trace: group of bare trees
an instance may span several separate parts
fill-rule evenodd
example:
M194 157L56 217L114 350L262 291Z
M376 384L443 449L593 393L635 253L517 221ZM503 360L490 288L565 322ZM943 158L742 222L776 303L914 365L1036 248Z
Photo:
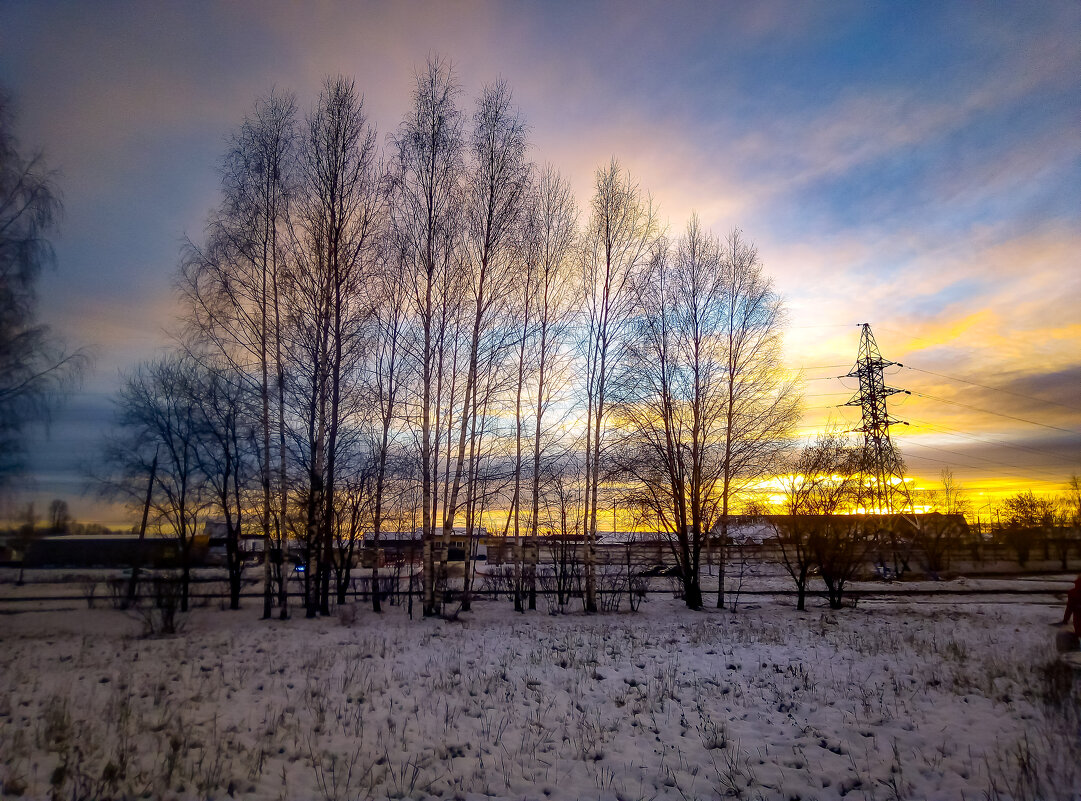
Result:
M343 598L360 544L420 529L424 614L439 613L452 536L501 531L514 542L513 596L517 610L536 606L535 558L524 545L549 532L583 539L586 610L598 609L594 549L604 495L614 495L671 534L690 606L702 606L699 556L744 485L765 473L794 423L797 397L778 369L782 306L752 247L737 231L721 243L694 218L677 242L667 240L654 202L615 160L598 170L585 221L565 179L551 166L531 163L527 124L502 81L485 86L468 113L450 65L434 58L417 72L410 108L382 145L353 81L331 77L305 116L290 95L275 92L257 102L234 136L222 163L222 195L201 240L186 247L178 281L185 311L178 352L133 372L119 398L122 435L113 445L114 482L140 504L145 487L157 519L188 548L199 519L224 519L232 568L241 532L259 531L264 545L264 615L288 615L289 557L294 550L302 566L305 614L329 614L333 593ZM470 548L460 602L469 608Z
M770 515L781 561L796 587L798 609L804 609L810 577L816 574L824 584L830 608L841 608L846 585L873 565L881 577L898 579L917 568L930 578L939 578L959 549L973 547L971 558L978 560L980 545L1005 546L1015 553L1018 564L1023 567L1037 543L1043 546L1043 559L1058 558L1062 570L1068 569L1069 553L1077 548L1081 517L1081 483L1075 475L1067 482L1068 493L1057 498L1041 497L1029 490L1004 499L1005 520L989 532L970 531L966 518L972 517L971 503L949 468L942 469L939 488L922 492L910 507L892 514L860 514L860 510L873 505L874 490L868 477L867 450L832 428L792 456L779 472L783 500L780 514Z
M231 607L239 608L242 559L239 549L240 532L247 524L251 483L256 474L251 399L237 379L237 374L219 363L202 362L181 351L142 365L129 375L117 398L119 432L106 443L106 462L112 467L109 475L103 477L103 489L112 495L124 498L144 511L142 531L144 535L148 514L153 511L156 524L177 538L181 565L182 611L186 611L193 544L201 524L207 516L224 521L228 543L226 561L229 576Z
M817 570L824 583L831 608L840 608L845 586L864 567L872 542L866 528L868 524L864 516L849 514L859 504L861 493L860 449L851 445L843 434L832 429L804 448L794 459L783 479L784 515L774 518L782 562L795 584L797 592L797 609L804 610L809 578L813 570Z
M689 607L702 606L700 572L702 553L714 540L727 544L729 511L740 489L775 470L797 418L799 397L792 383L784 379L780 363L781 301L764 275L755 250L737 230L720 242L693 217L678 241L655 240L645 266L633 282L633 329L618 367L619 471L630 483L629 499L651 525L670 534ZM716 606L724 607L725 547L716 548L720 568Z
M770 517L782 563L796 587L798 609L804 609L810 576L816 573L825 585L825 594L831 608L841 608L846 585L874 564L883 577L900 578L913 567L909 564L918 554L925 572L934 577L946 567L951 553L961 540L966 502L949 469L942 471L942 487L920 503L934 511L917 515L912 507L889 514L862 514L861 510L873 505L876 492L868 465L868 449L851 442L845 433L831 428L790 458L780 476L783 499L781 513Z

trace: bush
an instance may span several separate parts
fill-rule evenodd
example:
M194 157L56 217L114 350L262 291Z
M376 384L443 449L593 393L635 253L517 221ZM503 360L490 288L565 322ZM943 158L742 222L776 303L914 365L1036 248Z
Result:
M144 636L160 636L177 634L183 627L186 618L180 611L183 592L183 582L178 576L171 574L153 576L150 585L150 597L146 599L138 599L134 608L144 627Z

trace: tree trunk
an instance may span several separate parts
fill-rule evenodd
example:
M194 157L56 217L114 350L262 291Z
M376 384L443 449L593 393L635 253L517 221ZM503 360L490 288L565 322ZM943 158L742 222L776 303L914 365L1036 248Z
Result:
M129 582L125 607L133 605L136 599L142 556L142 551L148 519L157 467L159 454L156 448L151 467L139 533L136 560L132 567L131 578ZM22 573L20 572L19 584L23 583L21 579Z
M431 422L432 359L433 355L431 337L433 267L431 263L431 238L429 235L426 293L424 323L424 374L423 381L421 458L422 464L422 521L423 553L422 557L423 597L422 606L424 617L436 615L434 576L432 503L433 485Z
M600 371L601 381L599 386L593 426L592 460L593 470L590 491L591 495L590 504L589 532L585 545L586 588L585 611L589 613L596 613L598 609L596 594L596 560L595 545L598 527L598 509L600 474L599 466L601 433L604 401L604 372L606 365L606 352L603 348L600 353Z

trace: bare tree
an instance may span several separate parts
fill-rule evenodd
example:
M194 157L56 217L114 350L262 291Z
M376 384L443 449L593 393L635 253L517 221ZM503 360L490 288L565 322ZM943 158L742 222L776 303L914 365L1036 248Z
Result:
M306 539L316 564L316 580L307 582L306 615L330 614L329 602L336 486L341 427L357 394L350 390L357 378L355 369L366 352L370 306L364 282L375 274L379 225L383 223L384 194L375 146L376 134L366 117L352 81L340 77L327 79L315 109L308 117L304 154L303 187L296 218L298 247L308 289L309 332L315 334L312 348L315 358L311 387L309 444Z
M1024 567L1029 559L1032 546L1041 535L1046 536L1054 521L1054 504L1051 499L1035 495L1033 491L1029 490L1008 497L1003 504L1006 517L1006 541L1015 552L1019 566Z
M925 570L933 577L937 578L940 572L948 567L950 554L960 539L963 530L959 519L969 512L971 506L962 488L955 479L951 469L947 467L941 471L941 483L939 488L933 491L929 500L934 515L920 517L914 529L914 541L922 555Z
M67 502L61 499L55 499L49 503L49 530L58 533L66 532L72 524L72 520Z
M717 607L724 608L725 560L730 512L734 499L752 482L768 474L775 466L787 445L787 436L798 420L800 398L793 382L785 380L781 360L781 350L784 315L781 299L764 273L755 247L736 229L726 238L722 251L721 265L727 290L724 338L726 400L721 471Z
M106 462L112 471L103 484L103 492L141 506L145 477L151 473L151 464L156 461L155 479L150 494L150 508L164 534L177 538L181 562L181 611L187 611L192 549L199 521L207 508L209 491L198 453L201 434L201 422L196 399L199 388L197 363L186 355L170 355L142 365L127 379L116 400L119 435L106 445Z
M507 462L504 449L509 440L496 428L497 418L496 411L511 388L510 377L502 368L512 342L513 325L497 325L485 340L482 360L478 367L478 375L469 412L471 418L464 522L467 544L462 599L462 611L470 610L473 572L472 560L485 511L493 497L499 496L509 483L505 466Z
M573 596L583 595L581 547L585 505L584 501L583 460L579 457L580 447L571 447L562 458L549 460L545 466L544 516L548 535L545 540L551 559L550 566L546 566L541 582L546 595L554 595L556 611L563 612Z
M1072 526L1077 527L1081 527L1081 477L1077 474L1072 474L1066 482L1066 491L1062 498L1062 503L1065 516Z
M796 585L797 593L797 609L804 610L809 575L820 559L832 564L837 561L831 553L834 543L842 541L843 521L833 520L834 516L846 511L854 499L855 487L852 477L846 473L846 465L854 457L840 432L831 430L803 449L790 463L782 481L784 496L784 515L771 518L777 537L784 566Z
M256 444L257 434L251 423L257 416L250 407L253 398L246 391L245 380L227 365L215 364L210 357L193 368L190 400L196 412L195 456L206 487L208 509L213 509L221 514L226 529L226 561L231 609L239 609L243 563L243 555L240 550L240 539L250 502L253 479L258 477Z
M788 505L789 515L779 532L790 574L795 570L794 580L802 576L796 587L802 592L806 586L806 574L800 565L806 563L806 554L817 565L825 585L830 609L841 609L845 587L864 565L869 545L866 516L850 514L859 498L859 470L860 450L852 446L842 433L830 430L803 450L797 462L797 473L789 479Z
M396 157L393 169L392 223L397 247L408 261L412 301L421 333L416 355L420 376L419 423L424 585L423 611L426 616L436 614L432 541L438 490L438 408L446 315L440 316L439 291L452 267L456 251L463 146L461 113L455 104L459 89L449 63L431 57L416 78L412 107L393 139Z
M351 463L342 464L339 476L339 489L336 493L334 515L330 522L332 541L331 563L334 575L334 586L337 604L344 604L352 581L352 569L363 540L363 532L370 523L370 515L372 508L372 487L375 464L371 452L352 453L354 457ZM372 581L373 592L377 583Z
M688 606L697 609L703 605L699 573L702 545L715 520L725 441L723 437L727 399L723 339L727 320L726 291L718 243L692 218L683 237L673 246L660 240L646 269L636 281L637 302L635 331L616 393L621 429L621 472L630 482L629 501L656 527L669 535Z
M1053 543L1062 570L1067 570L1070 550L1078 545L1081 534L1081 477L1074 473L1066 482L1066 491L1056 499L1056 535Z
M584 339L585 354L586 436L585 482L586 494L585 534L586 612L597 612L595 546L597 533L599 489L602 477L600 465L606 433L608 395L613 377L623 361L622 351L635 302L634 278L646 263L658 231L657 215L651 201L613 158L608 166L597 170L589 220L582 247L583 295L587 330Z
M273 566L271 553L282 553L288 504L288 475L286 437L286 367L284 358L282 293L289 206L297 178L296 103L291 95L274 92L259 100L233 137L221 167L223 192L221 205L211 218L204 248L188 243L178 282L188 308L188 326L203 348L212 348L259 392L259 467L262 496L259 513L263 536L264 572L264 619L271 615L275 578L278 585L281 618L288 617L288 602L280 562ZM272 437L276 437L277 467L273 466ZM275 471L277 475L277 496L272 498ZM273 413L271 394L276 391Z
M549 448L551 438L545 425L547 412L566 385L565 359L560 359L560 352L569 333L574 311L573 301L577 296L577 275L572 268L571 258L577 243L577 208L568 183L550 165L546 165L536 179L530 228L535 238L535 253L538 260L537 276L533 286L536 310L535 324L531 332L533 344L531 360L535 373L535 405L531 499L532 503L531 523L532 565L528 571L528 605L531 610L536 608L536 559L540 522L542 457ZM516 475L516 497L520 471L520 465Z
M828 515L818 521L813 532L811 542L816 561L819 566L821 576L826 586L826 596L831 609L840 609L847 584L856 576L866 561L868 546L871 536L868 531L868 522L864 516L852 515Z
M514 548L513 555L513 583L512 594L515 612L524 612L523 591L522 530L521 519L524 414L523 401L529 356L535 321L539 280L540 253L539 224L536 212L532 209L525 222L525 230L521 250L521 268L520 281L513 302L513 310L519 317L516 333L517 364L514 405L515 439L513 488L508 519L508 529L513 521Z
M526 207L530 170L525 158L527 146L527 130L519 112L512 104L511 92L505 83L498 82L485 88L477 103L469 149L470 167L465 200L466 220L465 252L468 260L471 319L468 358L453 477L444 511L444 552L446 556L459 505L458 497L463 476L470 482L477 473L477 460L483 434L484 417L479 413L487 404L490 385L482 398L482 382L490 383L508 339L505 333L491 330L514 275L516 239ZM467 506L475 504L475 491L471 487L467 491ZM472 537L472 522L467 520L467 537ZM467 442L469 462L466 470ZM470 603L465 595L465 609Z
M408 291L404 273L405 255L391 244L387 247L382 267L376 278L377 288L373 306L374 322L377 328L375 345L371 362L369 394L378 408L378 439L373 449L375 460L372 500L372 534L373 562L371 579L373 611L380 612L378 553L386 515L384 505L388 481L387 470L392 442L393 425L400 416L402 385L406 380L404 363Z
M6 488L23 469L24 441L27 425L46 418L61 394L78 378L89 363L89 355L86 351L65 352L52 337L48 328L35 322L36 301L35 284L42 269L53 261L54 254L46 233L54 226L61 209L58 190L41 154L21 155L14 131L11 99L0 89L0 489Z

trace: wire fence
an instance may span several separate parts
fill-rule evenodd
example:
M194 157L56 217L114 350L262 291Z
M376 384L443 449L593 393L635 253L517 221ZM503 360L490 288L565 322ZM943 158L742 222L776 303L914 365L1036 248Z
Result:
M1046 588L896 588L846 590L845 597L856 604L865 600L917 600L925 603L940 598L977 600L983 598L988 603L1040 602L1055 603L1065 598L1066 591ZM84 589L67 593L43 595L0 595L0 615L23 611L58 611L85 607L106 609L117 605L110 596L91 593ZM795 598L799 593L793 589L745 589L730 593L730 598L745 604L751 598ZM228 589L189 592L188 597L194 606L206 606L215 601L225 605L232 597ZM509 601L507 590L478 589L469 593L471 601ZM402 603L411 595L420 604L422 593L417 590L388 590L379 592L380 599ZM650 596L679 597L672 589L648 588L635 591L635 595L644 598ZM371 602L372 594L370 590L347 591L348 603ZM441 592L443 603L456 603L463 598L460 590ZM240 591L238 598L242 600L264 599L263 591ZM627 595L627 589L597 589L600 596ZM301 591L290 591L287 598L303 600L306 595ZM808 598L821 597L823 592L817 590L805 592ZM25 609L25 605L48 605L47 609ZM580 600L581 594L571 593L571 599ZM281 597L279 593L274 593L275 602ZM332 592L332 602L338 596Z

